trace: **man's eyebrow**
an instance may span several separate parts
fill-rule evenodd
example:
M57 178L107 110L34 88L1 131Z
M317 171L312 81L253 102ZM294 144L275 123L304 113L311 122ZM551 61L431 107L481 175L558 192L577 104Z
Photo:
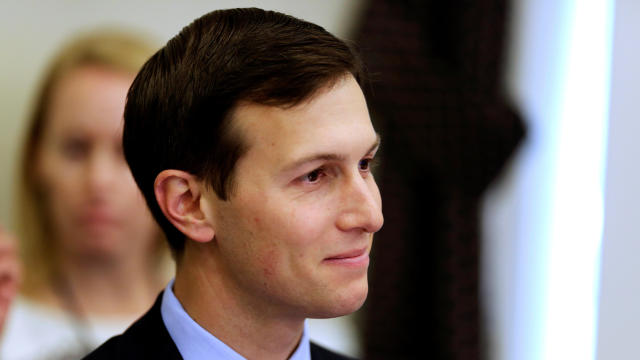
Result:
M306 163L322 160L325 161L342 161L346 158L342 155L331 153L321 153L312 155L299 159L283 168L282 172L287 172L299 167ZM366 154L372 153L379 147L381 140L380 134L376 133L376 140L367 151Z

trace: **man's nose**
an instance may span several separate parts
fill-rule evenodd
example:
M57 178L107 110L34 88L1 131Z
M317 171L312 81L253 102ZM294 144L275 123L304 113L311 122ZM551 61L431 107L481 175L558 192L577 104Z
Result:
M370 233L376 233L382 226L384 221L381 208L381 200L378 188L373 178L369 179L364 178L358 174L351 179L346 181L344 194L341 200L342 210L338 220L338 227L344 231L349 231L357 229Z

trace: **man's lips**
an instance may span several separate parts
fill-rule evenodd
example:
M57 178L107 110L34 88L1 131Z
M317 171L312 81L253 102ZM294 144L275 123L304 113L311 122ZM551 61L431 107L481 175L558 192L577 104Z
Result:
M328 264L342 265L359 267L362 266L367 266L369 262L369 256L368 247L356 249L346 251L335 255L330 256L324 259L324 262Z
M367 248L365 247L366 248L356 249L351 250L335 255L331 256L326 259L330 260L335 259L339 259L352 258L357 257L367 252Z

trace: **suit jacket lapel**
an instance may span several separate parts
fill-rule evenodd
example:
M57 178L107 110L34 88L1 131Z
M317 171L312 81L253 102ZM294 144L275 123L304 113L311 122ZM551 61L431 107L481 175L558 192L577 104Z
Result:
M168 332L162 319L160 308L161 308L162 293L161 292L152 308L129 328L125 332L122 336L121 346L123 351L121 354L126 354L126 358L137 359L183 359Z

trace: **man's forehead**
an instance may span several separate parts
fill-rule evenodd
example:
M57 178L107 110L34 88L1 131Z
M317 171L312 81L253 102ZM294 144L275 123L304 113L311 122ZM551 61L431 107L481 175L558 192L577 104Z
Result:
M266 121L287 119L284 121L276 121L269 125L281 134L291 127L293 121L316 121L326 116L340 116L345 121L350 121L347 115L351 112L346 110L357 108L361 112L365 112L368 120L368 113L365 100L359 85L353 76L349 74L325 84L299 103L291 105L276 105L264 104L248 101L239 101L230 113L231 128L244 135L253 133L255 129L260 129L264 127ZM340 98L350 94L350 99L355 100L348 103L343 101L335 101L335 98Z
M316 101L324 95L338 88L346 82L353 82L357 84L351 74L346 74L326 82L312 91L297 102L293 103L288 102L280 103L278 99L272 99L272 101L260 102L247 99L242 99L238 100L231 110L230 114L231 120L237 120L238 117L243 117L248 108L251 111L266 111L288 113L303 111L308 106Z
M342 157L363 156L366 151L377 142L377 135L371 123L363 94L354 78L346 78L317 94L311 100L292 107L280 107L245 102L236 108L233 115L233 129L242 140L247 150L245 156L257 151L261 159L272 158L279 161L290 163L304 158L323 154Z

